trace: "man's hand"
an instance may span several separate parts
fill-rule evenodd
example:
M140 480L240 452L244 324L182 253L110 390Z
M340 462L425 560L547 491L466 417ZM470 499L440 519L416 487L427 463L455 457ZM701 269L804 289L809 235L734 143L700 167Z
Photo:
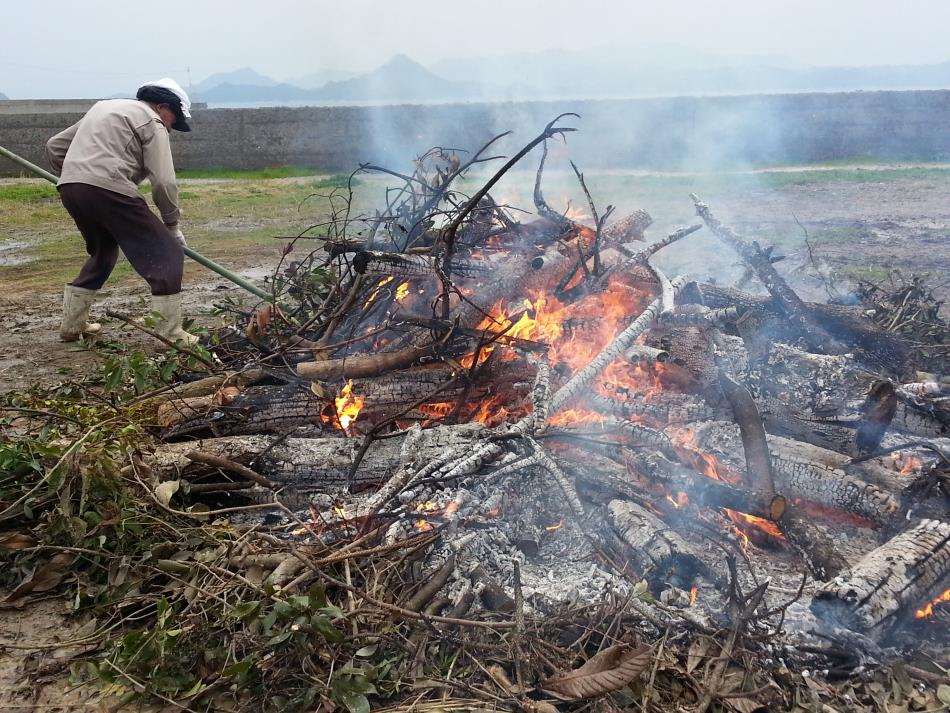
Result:
M188 247L182 232L178 227L169 228L170 234L174 237L181 246L183 248Z

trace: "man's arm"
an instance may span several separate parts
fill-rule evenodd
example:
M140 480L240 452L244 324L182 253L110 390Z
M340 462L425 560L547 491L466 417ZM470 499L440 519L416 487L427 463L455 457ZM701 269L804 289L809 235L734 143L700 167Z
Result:
M166 226L176 227L180 217L180 209L178 201L178 192L168 133L166 129L156 121L142 127L143 160L145 169L152 187L152 198Z
M61 173L66 154L73 139L78 129L79 121L63 131L57 134L48 140L46 144L46 153L47 159L54 172L57 174Z

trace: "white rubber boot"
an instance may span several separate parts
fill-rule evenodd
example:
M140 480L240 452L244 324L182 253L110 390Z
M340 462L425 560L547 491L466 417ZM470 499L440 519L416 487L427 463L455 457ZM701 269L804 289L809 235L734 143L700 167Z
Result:
M86 321L92 304L96 297L98 291L66 284L64 291L63 308L63 315L60 330L61 341L68 342L78 341L82 335L94 335L100 332L102 326L97 323L90 323Z
M162 317L155 330L162 336L174 342L180 341L186 345L195 344L199 341L198 337L187 332L182 328L181 293L172 295L152 296L153 311L158 312Z

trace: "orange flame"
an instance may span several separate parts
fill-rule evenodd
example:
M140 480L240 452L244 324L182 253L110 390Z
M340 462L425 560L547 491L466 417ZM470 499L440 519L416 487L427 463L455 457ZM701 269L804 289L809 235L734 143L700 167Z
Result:
M423 519L416 522L414 527L417 531L422 532L426 532L430 531L435 528L426 520Z
M559 522L553 525L547 526L544 529L549 532L556 531L562 528L564 523L563 516L559 519Z
M695 602L698 596L698 586L692 586L689 593L689 605L692 606Z
M934 607L943 604L950 603L950 589L948 589L939 596L925 606L915 612L914 617L917 619L924 619L933 615Z
M668 495L667 494L666 498L676 509L680 508L689 503L689 499L686 493L682 492L677 492L675 500L672 496Z
M351 378L341 391L339 395L335 400L335 407L340 426L342 430L349 432L349 427L354 423L363 407L365 400L362 396L353 396L352 391L353 382Z
M920 470L923 465L922 459L913 455L902 453L901 451L897 451L891 455L892 467L902 475L909 475Z
M745 530L753 529L757 530L769 537L781 540L784 539L784 535L775 523L769 520L724 508L724 510L728 516L736 525L735 530L736 534L740 536L742 546L744 549L749 545L750 539Z
M408 296L409 292L409 282L402 282L397 288L395 294L395 301L400 302Z
M368 307L371 304L376 300L381 290L388 284L394 280L394 276L388 276L381 281L373 292L364 304L364 308Z

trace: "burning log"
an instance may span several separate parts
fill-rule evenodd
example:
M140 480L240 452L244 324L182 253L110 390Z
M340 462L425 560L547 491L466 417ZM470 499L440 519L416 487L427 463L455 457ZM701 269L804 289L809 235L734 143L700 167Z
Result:
M611 524L623 540L631 549L639 565L645 569L648 579L657 590L672 586L687 590L693 585L696 577L708 575L707 567L683 538L649 511L629 501L614 500L609 503L607 509Z
M332 422L331 397L317 397L311 388L300 385L253 386L230 397L227 403L218 403L211 397L163 403L159 411L159 424L170 429L163 436L168 439L208 432L215 436L286 432L302 426L319 426ZM442 364L390 372L381 376L350 380L350 392L353 397L362 400L361 422L372 422L403 410L407 404L452 403L464 393L469 400L479 401L502 392L515 401L526 397L532 377L531 369L522 361L497 367L490 363L475 372L476 382L465 384L465 376L460 376L457 368Z
M882 368L889 374L900 376L909 375L913 363L911 346L900 336L883 330L865 317L861 308L839 305L805 302L804 307L813 322L823 324L863 360L868 362L875 368ZM736 289L703 282L700 287L705 303L711 308L736 309L740 315L751 311L774 317L784 314L775 298L755 296ZM773 338L792 341L799 336L794 330L780 330Z
M683 493L688 495L689 502L697 506L731 510L773 521L781 517L785 509L785 499L779 495L768 499L757 493L752 493L723 481L711 478L657 454L633 455L630 462L634 469L653 482L662 482L675 494Z
M159 423L169 429L164 435L165 439L177 438L203 431L208 431L217 436L284 432L307 425L319 427L328 420L324 414L328 402L316 396L310 389L295 384L274 386L252 386L234 395L225 403L203 402L207 399L167 402L159 410Z
M775 436L767 437L776 490L790 498L798 498L860 516L878 524L888 524L894 520L899 504L891 494L872 484L848 474L831 463L840 462L841 455L806 444ZM701 425L695 432L695 446L704 452L713 454L727 463L739 469L745 468L745 459L738 428L730 423L714 422Z
M437 261L433 256L396 253L387 253L375 251L359 251L353 258L353 268L360 274L377 277L397 277L401 278L428 277L437 275ZM452 262L452 273L462 277L473 277L485 274L491 270L487 261L479 261L456 259Z
M146 461L161 481L199 473L201 465L193 463L186 457L188 453L198 450L243 464L256 463L255 470L264 473L274 482L331 491L348 485L350 471L360 449L360 440L344 438L288 438L275 440L264 436L242 436L210 439L160 446ZM400 467L401 438L372 441L366 451L352 484L356 490L381 483L393 476ZM484 427L478 423L434 428L422 432L417 448L417 462L425 463L436 459L450 449L471 449Z
M624 243L644 240L644 232L654 221L647 211L639 209L629 215L605 228L603 232L604 246L620 245Z
M950 582L950 524L934 520L923 520L867 554L845 574L824 585L816 592L811 607L815 614L824 620L866 632L877 630L875 638L881 639L891 627L937 596Z
M746 466L745 477L747 485L763 499L767 498L774 504L776 492L769 445L763 424L751 395L747 389L731 380L724 371L720 370L719 377L720 385L735 414L741 437ZM794 504L784 508L776 519L788 540L799 552L815 577L820 580L826 580L838 574L847 564L835 547L831 538L815 527Z
M557 412L587 389L600 372L632 346L634 342L652 323L659 315L663 305L662 299L656 299L587 366L576 374L554 394L550 409L552 414ZM678 276L672 283L674 290L680 289L686 282L684 278Z
M323 361L303 362L297 365L297 373L299 377L320 381L330 381L344 379L371 377L406 368L418 363L435 358L446 339L440 339L420 346L411 346L395 351L364 355L357 355Z

